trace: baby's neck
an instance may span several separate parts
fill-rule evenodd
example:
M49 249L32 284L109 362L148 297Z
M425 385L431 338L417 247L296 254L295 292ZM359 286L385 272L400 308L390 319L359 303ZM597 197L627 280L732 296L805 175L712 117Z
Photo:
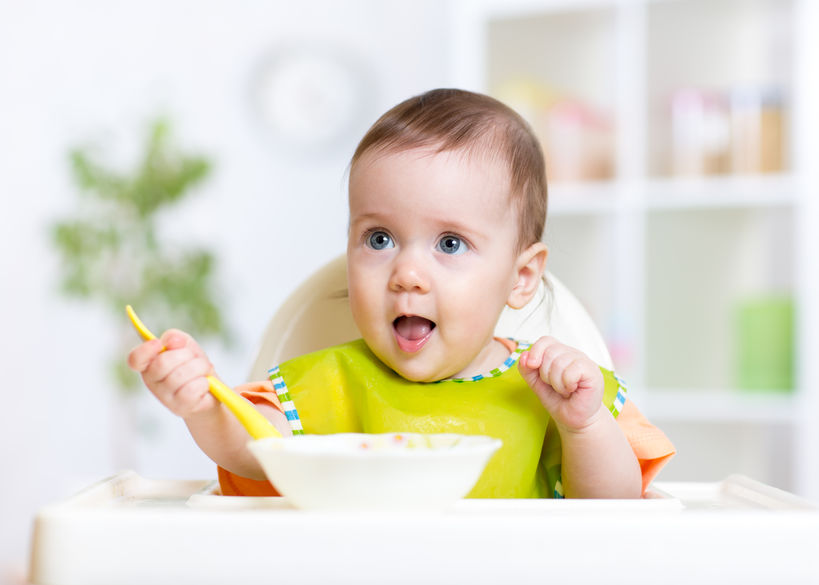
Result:
M481 374L486 374L492 370L502 365L515 348L506 345L506 341L499 338L493 338L470 364L463 370L452 377L455 378L469 378Z

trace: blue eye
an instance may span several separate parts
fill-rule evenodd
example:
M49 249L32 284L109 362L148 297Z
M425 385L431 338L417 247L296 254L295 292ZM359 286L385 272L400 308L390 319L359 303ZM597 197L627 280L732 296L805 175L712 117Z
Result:
M437 245L438 250L446 254L453 255L458 255L462 254L468 250L468 245L458 237L450 235L446 235L440 239Z
M368 235L367 240L367 245L374 250L381 250L394 247L394 244L391 237L386 233L382 231L375 231Z

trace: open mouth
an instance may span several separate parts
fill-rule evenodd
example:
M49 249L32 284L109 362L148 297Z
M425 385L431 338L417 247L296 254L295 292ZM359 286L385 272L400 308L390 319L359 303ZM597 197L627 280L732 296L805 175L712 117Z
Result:
M433 321L419 316L408 315L396 318L393 322L394 331L397 342L401 350L410 353L418 352L429 339L436 325Z

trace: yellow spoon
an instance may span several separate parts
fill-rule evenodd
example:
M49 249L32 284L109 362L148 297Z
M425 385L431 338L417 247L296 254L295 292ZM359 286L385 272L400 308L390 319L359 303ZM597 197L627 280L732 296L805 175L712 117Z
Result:
M214 376L207 376L210 392L232 412L247 431L255 439L270 437L281 437L281 434L270 421L266 418L247 401ZM129 304L125 308L128 316L141 338L146 341L157 338L141 321Z

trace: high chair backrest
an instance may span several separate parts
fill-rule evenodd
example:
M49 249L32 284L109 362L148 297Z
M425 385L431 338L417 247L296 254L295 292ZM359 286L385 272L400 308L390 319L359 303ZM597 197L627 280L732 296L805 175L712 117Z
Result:
M296 356L355 339L360 336L351 316L347 294L346 256L342 255L320 268L291 294L273 316L264 332L256 358L251 370L249 380L267 379L267 370L273 366ZM503 311L495 330L496 336L531 341L545 335L551 335L566 344L578 348L599 364L613 370L611 358L599 330L576 297L554 276L546 272L536 295L524 308L516 310L506 307Z

